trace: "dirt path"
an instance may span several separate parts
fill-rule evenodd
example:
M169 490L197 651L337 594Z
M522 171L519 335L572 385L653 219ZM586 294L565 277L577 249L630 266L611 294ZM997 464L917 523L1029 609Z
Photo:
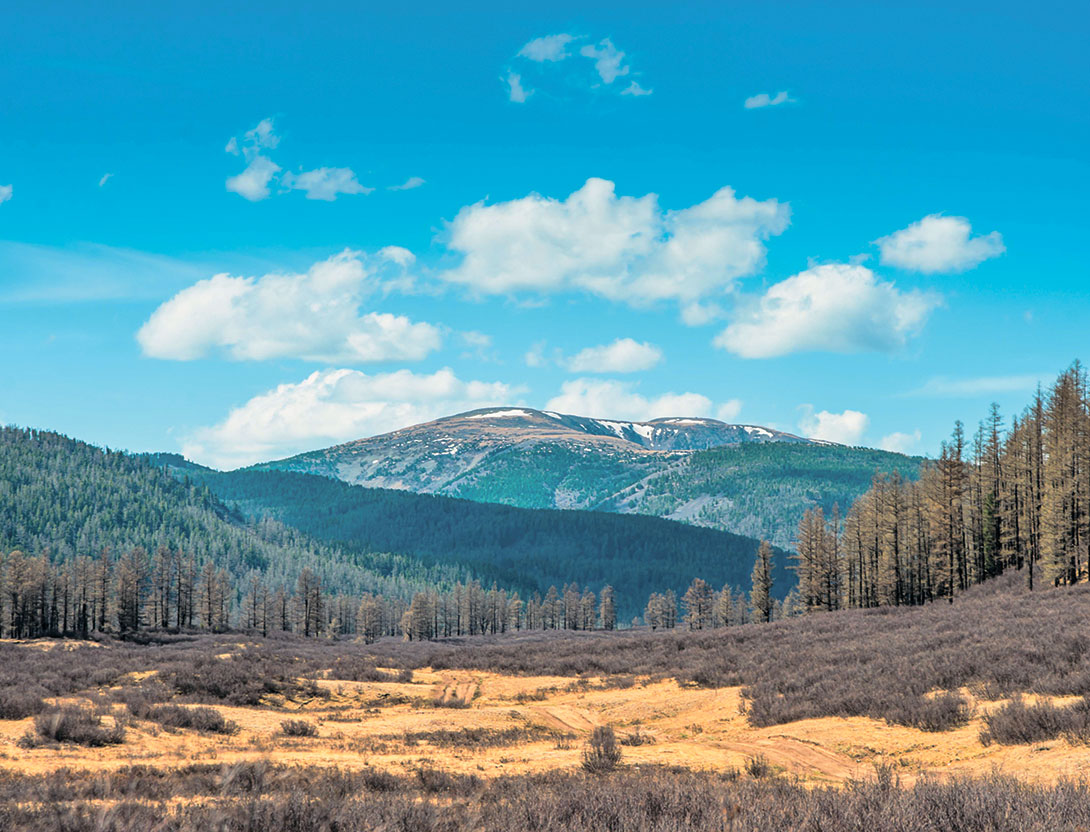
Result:
M444 705L449 706L453 703L461 702L468 705L476 696L478 692L478 682L464 680L460 681L443 681L434 688L433 698Z
M601 723L597 717L585 709L567 705L556 705L554 706L535 706L530 709L530 713L539 721L548 727L566 732L583 733L589 733Z
M724 748L753 757L763 755L772 765L781 767L793 773L806 774L817 773L837 780L859 778L868 770L847 757L815 744L800 741L790 737L781 736L747 741L730 741L721 744Z

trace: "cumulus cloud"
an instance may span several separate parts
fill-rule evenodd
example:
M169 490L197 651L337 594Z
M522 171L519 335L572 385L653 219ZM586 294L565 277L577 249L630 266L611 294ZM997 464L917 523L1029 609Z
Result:
M13 193L13 187L10 183L9 185L0 185L0 204L1 204L12 199Z
M574 372L605 373L617 372L624 373L635 372L652 368L661 362L663 356L660 348L648 342L640 343L631 338L619 338L608 344L585 348L566 361L568 370Z
M98 186L101 188L106 184L109 179L113 177L113 173L106 173L99 179Z
M281 168L269 158L261 155L256 155L242 172L226 179L226 189L230 192L236 193L250 201L260 201L269 197L271 192L269 185Z
M560 393L547 402L545 409L568 414L601 418L641 421L666 417L707 417L713 412L713 402L705 396L693 392L663 394L657 397L645 397L634 390L632 384L615 380L579 378L562 383Z
M521 76L517 73L513 72L509 72L506 78L509 94L509 100L515 103L525 103L533 91L525 89L522 84Z
M922 437L921 431L917 429L913 433L894 432L883 437L878 446L883 450L904 454L909 452L918 445Z
M244 158L248 164L242 172L226 179L226 189L251 201L262 201L271 195L273 182L279 180L283 193L293 190L303 191L309 200L333 201L341 194L368 194L375 189L359 184L353 170L345 167L322 167L297 173L287 172L280 176L282 168L263 151L278 148L280 141L271 118L265 118L254 128L246 132L241 141L233 136L224 148L227 153Z
M581 55L593 60L596 71L604 84L612 84L615 79L629 73L630 67L624 64L625 53L617 49L609 38L604 38L596 44L584 46L580 50Z
M533 39L523 46L517 54L521 57L537 62L556 62L567 58L572 54L567 51L567 45L577 38L573 35L563 33L554 35L545 36Z
M422 178L418 176L411 176L403 183L399 185L388 186L387 190L396 191L401 191L414 189L423 186L426 181Z
M301 382L282 384L234 409L220 424L195 431L183 442L183 452L190 459L222 468L231 468L290 455L302 451L386 432L458 412L510 403L522 390L500 382L462 381L448 367L431 374L415 374L407 370L369 375L353 369L334 369L314 372Z
M428 323L416 323L403 316L373 311L360 315L360 306L364 299L382 288L384 281L399 279L412 254L393 246L370 257L349 250L314 265L304 274L270 274L257 278L219 274L187 287L157 309L136 335L144 353L152 357L185 361L220 352L235 360L260 360L283 357L328 362L371 362L397 360L419 360L440 347L440 329Z
M926 273L967 271L988 259L1000 256L1006 251L1001 234L995 230L986 235L971 237L971 225L967 218L934 214L873 242L879 247L882 263L902 269Z
M853 410L845 410L840 413L825 411L815 412L812 405L802 405L803 414L798 423L802 435L808 438L824 440L847 445L858 445L869 424L869 417L864 413Z
M755 109L781 105L787 103L795 103L795 100L790 98L786 91L780 91L774 97L766 93L760 93L745 99L744 104L744 109Z
M921 329L930 313L941 302L937 296L917 291L901 291L893 283L879 280L871 270L861 265L828 264L813 267L772 286L760 298L741 309L727 327L715 340L716 345L744 358L767 358L805 351L823 351L843 353L896 350Z
M333 168L324 167L295 174L287 171L281 178L281 182L286 189L304 191L307 199L327 201L334 201L339 194L366 194L372 192L374 188L364 187L357 181L355 173L350 168Z
M515 200L488 205L482 202L462 209L449 226L449 248L464 255L460 265L441 274L443 279L466 286L480 294L546 293L577 290L638 305L669 299L688 304L729 290L736 279L755 272L764 264L766 238L782 232L789 223L789 207L772 199L764 201L736 197L732 189L724 187L703 202L681 210L661 211L654 193L640 197L616 196L614 183L594 177L563 201L534 194Z

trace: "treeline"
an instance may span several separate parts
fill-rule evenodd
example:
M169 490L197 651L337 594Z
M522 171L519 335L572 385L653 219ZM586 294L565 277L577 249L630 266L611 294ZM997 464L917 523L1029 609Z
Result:
M1047 392L1039 388L1030 405L1006 427L996 404L969 439L960 421L935 461L925 464L917 481L906 480L896 473L876 477L871 487L842 518L835 508L827 518L819 508L807 511L799 526L795 568L799 578L800 604L808 610L921 604L938 599L952 599L967 588L1011 569L1024 570L1030 589L1042 581L1052 585L1071 584L1087 579L1090 543L1090 401L1085 370L1076 361Z
M415 593L411 599L367 593L359 596L328 592L317 572L305 567L292 584L270 583L254 572L237 588L230 574L209 560L200 565L193 556L162 547L152 555L138 547L115 557L106 549L94 557L80 556L60 564L15 550L0 557L0 637L23 638L112 634L124 636L150 630L202 630L220 632L235 627L264 634L280 631L305 635L361 635L369 643L388 635L417 639L499 633L521 629L611 630L618 626L613 588L605 586L599 595L573 584L525 600L494 585L486 589L477 581L457 582L447 591L428 590Z
M200 630L220 632L233 628L262 633L289 632L307 636L360 636L369 644L385 636L404 636L412 641L528 630L613 630L621 626L614 589L608 584L597 593L573 583L524 598L495 585L485 589L479 581L455 582L449 590L420 590L409 599L366 592L362 597L328 590L316 572L305 566L293 583L271 583L255 571L241 584L210 559L200 563L193 555L161 546L152 556L138 546L115 557L107 548L94 557L80 556L61 563L15 550L0 556L0 637L19 638L110 635L131 636L145 631ZM783 603L770 596L773 548L764 542L758 550L753 573L753 590L749 597L728 585L717 592L701 578L693 581L679 603L673 590L651 594L642 622L634 617L631 626L645 623L653 629L672 629L680 624L694 630L773 620L799 609L791 594Z

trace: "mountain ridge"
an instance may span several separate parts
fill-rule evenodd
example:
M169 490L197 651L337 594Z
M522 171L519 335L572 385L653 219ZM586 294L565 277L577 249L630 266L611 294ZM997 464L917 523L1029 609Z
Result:
M519 407L498 407L475 410L245 468L318 474L361 486L443 495L528 508L586 509L657 516L758 538L767 537L779 546L792 546L796 525L806 507L846 506L869 486L875 472L895 470L914 478L921 460L893 453L809 439L755 425L734 425L710 418L668 417L645 422L598 419Z

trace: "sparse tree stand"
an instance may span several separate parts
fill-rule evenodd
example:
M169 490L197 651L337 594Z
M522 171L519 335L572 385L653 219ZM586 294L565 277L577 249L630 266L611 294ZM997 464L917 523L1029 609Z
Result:
M772 612L773 606L771 594L772 585L773 551L768 541L762 541L759 546L752 574L752 587L750 599L750 604L754 621L761 622L768 622L772 620Z
M614 592L612 586L607 585L602 589L599 601L599 626L604 630L614 630L616 627L616 612L614 596Z
M714 597L714 593L710 585L700 578L695 578L682 598L682 604L685 610L685 622L690 630L700 630L712 627Z

